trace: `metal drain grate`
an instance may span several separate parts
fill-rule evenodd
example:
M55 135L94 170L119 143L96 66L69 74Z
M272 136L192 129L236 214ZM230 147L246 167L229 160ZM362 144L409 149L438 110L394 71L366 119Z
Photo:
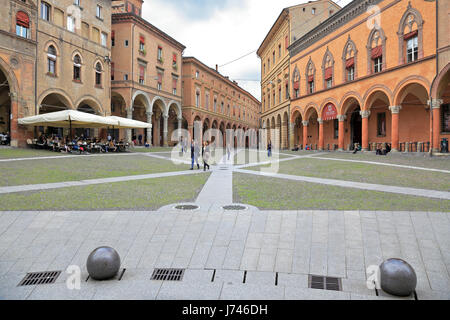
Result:
M27 273L25 277L23 279L19 284L18 286L36 285L43 284L51 284L55 282L59 275L60 275L61 271L48 271L44 272L39 272Z
M229 210L243 210L248 209L244 206L240 205L227 205L222 207L224 208L222 209Z
M331 290L338 291L342 291L342 287L341 280L340 278L332 277L319 276L313 275L309 275L309 288L318 289Z
M179 205L175 207L176 209L181 210L194 210L199 208L198 206L194 205Z
M179 269L161 268L157 268L159 269L155 269L152 275L151 280L176 281L181 281L183 277L185 269Z

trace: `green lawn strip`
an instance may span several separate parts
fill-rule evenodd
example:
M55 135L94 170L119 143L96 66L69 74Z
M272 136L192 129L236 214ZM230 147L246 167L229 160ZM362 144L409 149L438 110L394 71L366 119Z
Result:
M123 182L77 187L70 187L50 190L0 195L0 201L2 204L2 210L8 211L27 210L106 210L155 210L162 206L173 203L188 202L194 201L208 178L210 173L201 173L192 175L159 178L144 180Z
M48 183L112 177L127 176L157 173L188 170L189 166L185 164L176 165L170 161L137 155L117 156L109 156L87 157L79 157L63 159L45 159L28 161L28 160L12 162L0 162L0 186L7 186Z
M446 200L434 199L396 194L330 186L289 180L238 173L233 173L233 186L234 202L247 204L255 206L261 209L272 210L367 210L390 211L429 211L450 212L450 201Z
M382 156L369 153L357 153L357 154L337 152L318 155L320 157L335 158L353 160L367 161L387 163L402 165L445 170L450 170L450 157L431 157L423 155L419 156L410 155L406 155L390 153L386 156Z
M279 169L277 173L313 177L368 183L406 187L445 191L450 191L450 174L411 169L374 165L372 164L332 161L310 158L303 158L279 163ZM245 169L254 170L259 170L260 167L251 167Z
M1 147L0 150L0 159L7 159L24 158L41 157L45 157L62 156L67 155L66 153L62 153L54 152L47 150L31 149L17 148Z

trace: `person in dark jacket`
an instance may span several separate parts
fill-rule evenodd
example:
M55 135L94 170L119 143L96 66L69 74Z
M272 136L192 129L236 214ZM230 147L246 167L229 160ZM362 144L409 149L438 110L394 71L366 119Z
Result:
M191 145L191 166L190 170L193 170L194 165L194 161L197 165L197 169L201 169L200 168L198 161L199 149L197 143L192 138Z
M272 155L272 145L270 140L269 139L268 148L267 146L268 153L268 157L271 157Z

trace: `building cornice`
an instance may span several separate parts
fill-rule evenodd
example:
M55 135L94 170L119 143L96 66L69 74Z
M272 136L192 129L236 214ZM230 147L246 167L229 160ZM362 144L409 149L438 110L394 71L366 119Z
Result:
M112 14L112 25L119 23L129 22L136 23L140 25L144 28L153 33L157 35L170 43L181 51L183 51L186 47L182 44L167 34L150 23L141 17L133 13L116 13Z
M366 13L368 8L373 5L376 5L384 0L354 0L346 6L330 17L289 46L290 57L297 55L300 52L310 47L314 44L355 18Z

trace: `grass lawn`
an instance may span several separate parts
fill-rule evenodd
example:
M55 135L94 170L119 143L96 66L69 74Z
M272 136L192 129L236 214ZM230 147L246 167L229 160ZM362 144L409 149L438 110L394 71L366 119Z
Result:
M70 187L50 190L0 195L0 201L2 204L2 210L8 211L27 210L60 210L101 210L105 209L112 210L155 210L162 206L173 203L188 202L194 201L208 178L210 173L201 173L192 175L171 177L96 185L81 187Z
M71 158L31 160L4 162L0 162L0 186L8 186L47 183L113 177L145 174L188 170L189 166L184 164L176 165L170 161L139 155L109 155L86 157L82 156Z
M261 209L272 210L365 210L392 211L431 211L450 212L450 200L445 200L433 199L354 189L350 188L345 188L274 178L238 173L233 173L233 196L235 202L253 205Z
M433 190L450 191L450 174L444 173L384 166L360 163L333 161L310 158L303 158L284 162L280 162L278 173L303 176L334 179L367 183L428 189ZM259 170L260 167L252 167L246 169L253 170Z
M133 147L135 148L130 148L131 153L132 152L141 153L145 153L162 152L171 152L173 148L174 147L153 147L149 148L141 147Z
M378 156L374 154L370 153L359 153L355 154L344 152L332 152L326 154L320 155L320 157L335 158L354 160L370 161L388 163L403 165L437 169L450 170L450 157L430 157L422 155L420 156L408 155L404 155L400 153L390 153L386 156Z
M52 152L48 150L33 149L5 147L0 147L0 159L6 159L23 158L38 157L42 157L63 156L68 154L62 153Z

